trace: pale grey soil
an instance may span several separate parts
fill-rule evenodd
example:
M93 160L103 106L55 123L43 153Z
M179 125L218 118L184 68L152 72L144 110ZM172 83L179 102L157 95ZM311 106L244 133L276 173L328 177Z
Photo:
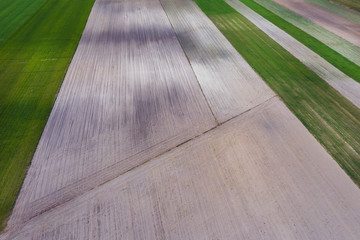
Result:
M191 0L161 0L166 14L157 0L97 0L38 147L8 226L0 239L306 239L358 239L360 235L360 192L358 188L297 119L264 83Z
M183 0L160 0L182 46L192 66L205 95L217 119L221 121L224 121L261 103L275 95L258 75L253 70L249 65L238 53L216 27L197 6L193 1Z
M185 144L81 196L28 221L25 225L3 237L5 239L247 239L359 239L360 235L360 192L357 187L305 128L276 97L260 106Z
M111 1L97 0L93 8L79 45L37 149L12 215L9 225L24 221L52 207L60 204L117 176L179 144L215 126L216 122L204 97L190 65L158 0L141 0Z

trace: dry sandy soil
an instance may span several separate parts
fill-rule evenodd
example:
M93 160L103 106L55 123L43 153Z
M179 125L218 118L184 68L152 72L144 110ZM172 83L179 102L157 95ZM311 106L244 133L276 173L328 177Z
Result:
M355 45L360 47L360 26L354 23L336 15L325 10L315 5L310 3L303 0L272 0L283 6L308 19L313 22L338 35Z
M238 0L224 0L232 7L248 19L269 36L288 51L310 69L313 71L349 100L356 106L360 108L360 83L357 82L343 73L318 55L288 34L261 16L249 8Z
M97 0L42 137L7 228L0 239L241 239L360 239L360 192L358 188L297 119L263 82L191 0L160 0L167 12L162 9L159 0Z

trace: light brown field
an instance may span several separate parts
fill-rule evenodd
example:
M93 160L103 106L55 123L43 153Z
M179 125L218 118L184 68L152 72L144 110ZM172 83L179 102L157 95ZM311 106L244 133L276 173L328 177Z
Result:
M274 94L191 0L160 0L165 9L165 13L158 0L97 0L38 147L8 226L0 239L354 239L360 238L360 190L298 120Z
M161 6L158 1L129 1L115 2L97 1L93 9L74 58L35 155L9 224L14 225L62 203L113 178L187 140L208 130L216 125L216 120L221 122L241 113L269 99L274 94L200 10L188 13L189 17L200 19L199 28L210 29L206 31L199 31L181 22L177 23L177 34L182 33L181 42L195 70L196 77L187 59ZM215 115L215 120L203 95L202 90L206 96ZM214 38L206 40L211 34ZM173 24L179 21L174 18Z
M193 1L181 0L160 0L162 5L189 60L209 104L217 119L221 122L237 115L265 101L275 95L258 75L253 70L249 65L238 53L211 21L206 16Z
M360 239L360 190L321 147L306 129L276 97L264 104L181 146L63 205L32 219L17 231L7 235L5 239L189 239Z
M294 12L302 16L319 25L343 38L355 45L360 47L360 26L335 14L329 12L315 5L310 3L303 0L272 0Z
M209 108L189 63L158 0L140 1L110 1L100 0L95 3L73 60L66 76L62 87L37 149L12 215L9 226L24 221L52 207L60 204L115 177L181 143L215 126L216 122Z
M343 73L318 55L291 36L252 10L238 0L225 0L229 5L248 19L260 29L285 49L298 59L305 65L333 87L356 106L360 108L360 83L357 82Z

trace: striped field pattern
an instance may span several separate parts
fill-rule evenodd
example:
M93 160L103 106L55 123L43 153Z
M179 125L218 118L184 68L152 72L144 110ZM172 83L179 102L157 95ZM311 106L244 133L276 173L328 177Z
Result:
M360 233L360 148L360 84L356 74L351 71L359 67L357 62L351 62L358 53L347 54L358 49L346 40L340 40L344 45L338 47L321 41L328 31L317 25L321 37L309 37L309 41L304 40L310 31L308 27L298 28L300 16L286 14L287 10L274 3L263 4L262 0L255 0L265 6L279 6L273 12L246 0L95 0L91 13L83 12L83 18L90 14L74 55L69 51L67 61L71 61L49 117L45 114L39 119L46 124L38 144L26 145L30 150L37 146L20 192L6 228L0 235L0 240L21 239L318 239L360 239ZM48 16L60 14L55 8L46 8ZM296 16L291 23L281 19L284 15ZM9 64L12 51L8 50L3 62ZM4 46L14 46L19 43L9 38ZM45 29L40 26L52 26L48 21L32 29ZM5 85L12 81L9 77L0 82ZM39 52L52 49L39 45ZM55 73L49 72L46 79L52 79ZM66 0L59 0L56 4L66 4ZM0 74L6 73L6 69L0 67ZM315 51L316 46L321 46L321 51ZM41 66L52 66L44 61ZM54 0L45 0L45 6ZM31 83L38 78L28 78ZM293 0L280 0L287 3ZM75 36L73 46L77 44ZM346 46L352 46L349 52Z

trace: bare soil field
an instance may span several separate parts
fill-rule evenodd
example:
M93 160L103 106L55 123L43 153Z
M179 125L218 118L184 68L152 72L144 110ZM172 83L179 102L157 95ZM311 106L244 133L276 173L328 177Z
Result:
M97 1L94 7L50 118L41 140L9 224L25 221L38 213L64 202L94 187L119 175L173 147L215 126L217 121L222 122L229 119L262 103L275 95L231 45L220 32L193 2L186 2L180 7L179 2L162 1L191 64L187 60L164 12L157 1L147 1L148 6L139 7L141 2L110 2ZM211 112L203 95L202 90L211 108ZM57 181L48 181L55 177ZM165 22L157 25L158 21ZM185 21L190 18L194 21ZM191 65L196 73L192 72ZM125 20L125 26L121 24Z
M269 36L298 59L306 66L313 71L349 100L355 105L360 108L360 84L346 75L308 48L288 34L249 8L238 0L225 0L229 5L248 19Z
M265 83L253 70L216 27L193 1L183 0L160 0L163 7L186 54L189 60L208 102L218 121L222 122L243 112L265 101L275 95Z
M360 191L347 175L284 104L243 59L213 24L191 0L97 0L95 4L37 149L7 228L0 238L4 239L356 239L360 238ZM269 25L265 25L272 31L278 31Z
M360 26L348 20L336 15L321 8L315 5L310 3L303 0L272 0L287 8L317 24L336 34L357 46L360 46Z
M9 223L10 226L28 219L54 206L62 203L117 176L179 144L215 126L216 122L204 97L191 67L158 0L140 1L115 1L97 0L93 8L88 22L38 146Z
M360 209L360 190L331 158L305 128L277 97L207 133L186 143L163 155L83 195L32 219L16 231L8 232L0 238L7 239L200 239L359 239Z

